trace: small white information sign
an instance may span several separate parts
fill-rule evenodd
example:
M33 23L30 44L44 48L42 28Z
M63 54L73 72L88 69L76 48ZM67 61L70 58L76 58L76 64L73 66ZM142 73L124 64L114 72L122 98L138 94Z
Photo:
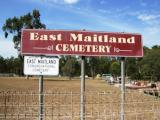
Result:
M27 75L53 75L55 76L59 74L59 58L44 56L40 57L42 56L25 56L24 59L24 74Z

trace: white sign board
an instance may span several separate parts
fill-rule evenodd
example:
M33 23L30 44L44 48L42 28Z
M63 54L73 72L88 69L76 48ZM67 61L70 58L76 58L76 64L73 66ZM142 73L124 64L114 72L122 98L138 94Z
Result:
M51 57L41 56L43 57L39 56L25 56L24 59L24 74L27 75L53 75L55 76L59 74L59 58Z

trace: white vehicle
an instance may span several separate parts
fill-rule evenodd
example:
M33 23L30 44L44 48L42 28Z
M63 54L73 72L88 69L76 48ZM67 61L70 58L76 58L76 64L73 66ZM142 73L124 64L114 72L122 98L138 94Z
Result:
M107 80L108 77L113 76L110 74L102 74L102 78L103 80Z
M107 81L107 82L112 84L113 82L114 84L114 79L112 75L110 74L102 74L102 79Z

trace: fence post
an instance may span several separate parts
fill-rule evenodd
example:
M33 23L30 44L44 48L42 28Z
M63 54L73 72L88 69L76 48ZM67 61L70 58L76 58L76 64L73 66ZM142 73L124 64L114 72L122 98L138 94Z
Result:
M81 97L80 100L81 98L81 102L80 106L81 104L80 109L80 113L81 111L80 116L80 120L85 120L85 109L84 100L85 86L85 58L83 55L81 58L81 94L80 92Z
M4 110L5 118L6 120L7 112L7 95L4 91L3 94L4 96L2 97L6 98L4 100Z
M43 75L40 75L39 80L39 120L43 120Z
M120 120L125 120L124 114L124 110L125 96L125 59L123 56L121 59L121 107Z

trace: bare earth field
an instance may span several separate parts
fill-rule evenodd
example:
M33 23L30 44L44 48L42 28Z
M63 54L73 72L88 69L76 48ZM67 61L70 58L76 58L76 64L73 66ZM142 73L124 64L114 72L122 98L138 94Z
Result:
M32 77L28 79L28 80L23 77L0 77L0 90L38 90L38 77ZM45 90L53 90L58 89L66 91L66 90L73 91L80 91L80 79L76 78L74 78L71 80L68 79L70 78L60 78L56 77L54 78L44 78L44 86ZM100 80L96 80L86 79L86 90L89 91L100 91L111 90L116 89L111 86L107 85L105 81Z
M0 77L0 120L38 120L38 77L30 78L28 80L22 77ZM80 114L80 79L76 78L72 79L73 80L68 80L68 78L61 78L56 77L52 78L45 78L44 81L44 120L79 120ZM120 88L117 88L112 85L108 85L105 81L101 80L97 80L87 79L86 81L85 104L85 116L86 120L119 120L120 116ZM125 116L126 120L159 120L160 116L160 98L153 96L144 94L142 90L126 90L125 97L126 95L125 104Z

